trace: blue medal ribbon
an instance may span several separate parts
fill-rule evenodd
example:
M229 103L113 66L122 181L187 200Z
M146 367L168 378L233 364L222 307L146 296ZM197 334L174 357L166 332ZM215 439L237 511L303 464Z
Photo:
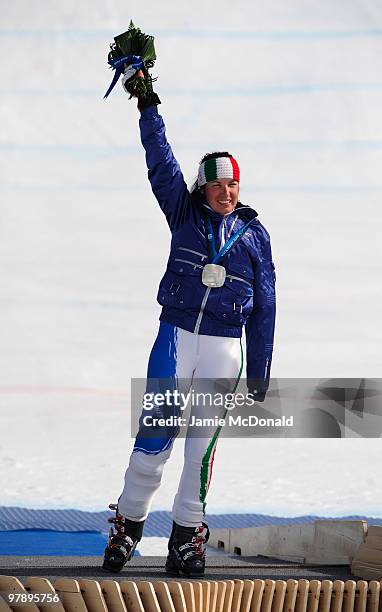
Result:
M120 77L124 73L125 64L132 65L135 70L143 69L144 63L141 56L132 55L128 55L115 59L112 58L108 60L108 63L115 72L111 83L107 91L104 96L104 99L107 98L115 86Z
M227 253L242 236L251 223L252 223L253 219L249 221L230 237L230 238L223 246L221 250L217 253L211 220L208 216L206 220L207 226L207 238L210 249L210 252L213 264L217 264L219 260L223 258Z

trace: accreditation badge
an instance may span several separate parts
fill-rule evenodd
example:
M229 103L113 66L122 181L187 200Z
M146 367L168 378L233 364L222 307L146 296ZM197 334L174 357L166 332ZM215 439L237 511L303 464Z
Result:
M209 287L216 288L223 286L226 278L226 270L223 266L216 264L206 264L203 269L202 274L202 282L205 286Z

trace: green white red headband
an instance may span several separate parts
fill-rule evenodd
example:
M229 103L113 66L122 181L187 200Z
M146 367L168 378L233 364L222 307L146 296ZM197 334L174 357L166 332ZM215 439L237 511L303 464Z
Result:
M220 179L229 179L237 181L240 181L240 170L237 162L233 157L221 156L222 157L212 158L205 161L200 164L198 174L198 187L204 186L207 182Z

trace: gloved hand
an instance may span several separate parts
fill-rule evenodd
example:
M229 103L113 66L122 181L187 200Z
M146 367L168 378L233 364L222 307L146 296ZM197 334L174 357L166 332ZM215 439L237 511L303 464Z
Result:
M256 389L253 390L249 391L248 392L248 396L256 402L264 402L266 394L266 392L260 392Z
M135 96L138 100L138 107L141 111L147 107L160 104L161 102L157 94L153 90L153 79L142 61L141 68L137 61L135 64L126 66L122 80L122 85L125 91L130 94L130 98Z
M144 76L142 70L144 66L144 63L141 56L136 56L132 55L128 57L129 61L123 64L123 68L122 85L125 91L129 93L126 87L127 82L138 76Z
M268 386L266 381L254 379L247 379L248 396L256 402L264 402Z
M130 94L130 98L134 97L138 98L138 107L140 111L149 106L161 104L161 102L158 96L153 90L152 84L156 79L152 78L141 56L133 55L129 55L115 58L110 52L108 62L110 66L115 72L113 79L104 97L107 98L122 74L122 85L124 90Z

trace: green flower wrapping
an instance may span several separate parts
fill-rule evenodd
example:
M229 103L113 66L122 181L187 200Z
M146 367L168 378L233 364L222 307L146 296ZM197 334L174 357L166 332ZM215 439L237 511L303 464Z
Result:
M134 96L143 102L149 100L153 94L153 90L152 83L157 79L153 79L148 70L154 66L156 58L154 42L154 37L143 33L138 26L137 28L131 20L129 30L113 38L115 42L110 45L110 51L108 55L108 63L112 66L115 61L127 56L140 56L143 61L142 72L144 76L134 76L124 86L130 94L130 98Z
M153 67L156 59L156 56L154 44L154 37L141 32L140 28L135 26L131 20L127 33L126 32L113 38L115 42L110 45L111 49L109 54L109 58L117 59L124 56L131 55L140 55L144 61L147 68Z

